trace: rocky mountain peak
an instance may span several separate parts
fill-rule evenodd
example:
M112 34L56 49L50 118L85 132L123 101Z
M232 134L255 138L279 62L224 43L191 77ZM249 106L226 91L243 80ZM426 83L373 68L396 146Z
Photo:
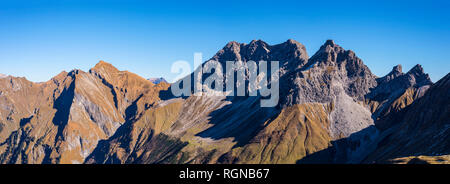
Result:
M288 39L286 42L286 43L295 44L302 44L297 41L292 39Z
M323 52L328 53L339 53L347 51L339 45L337 44L332 40L327 40L320 48L318 52L319 53Z
M379 84L386 83L400 76L404 75L404 73L402 71L402 65L397 65L393 67L392 71L385 76L378 79L377 80Z
M428 74L425 73L423 68L420 64L416 64L410 71L408 71L407 75L409 76L408 80L409 78L410 83L414 83L418 86L430 85L432 82Z
M413 74L418 76L421 75L425 74L424 71L423 67L419 64L415 65L409 72L408 70L408 74Z
M307 65L312 65L318 63L318 64L323 63L331 63L329 62L336 63L344 60L351 59L353 60L356 59L356 55L351 51L350 50L346 50L337 44L335 44L333 40L327 40L313 56L309 59L309 64Z
M450 86L450 73L449 73L440 80L436 83L437 88L439 87L446 86L448 87L442 89L448 89ZM448 97L448 95L450 93L446 93Z
M360 58L358 58L354 52L350 50L346 50L337 44L332 40L327 40L315 54L310 58L308 62L308 66L315 65L315 64L319 65L324 64L324 66L328 66L332 67L337 66L337 67L345 69L348 77L362 77L367 79L370 78L374 78L374 76L369 69L363 62Z
M98 76L111 82L116 80L114 76L121 72L115 67L113 65L102 60L101 60L92 68L91 68L89 72L94 74Z
M235 50L239 50L241 44L235 41L230 41L232 42L227 43L225 47L223 49Z
M396 65L388 75L389 81L380 83L353 51L344 49L329 39L310 60L304 46L295 40L290 39L283 43L270 45L258 39L246 44L231 41L212 58L223 64L227 61L280 61L280 104L275 107L262 107L257 103L262 96L233 98L214 96L191 96L184 98L174 98L166 96L170 84L162 83L155 85L149 81L165 80L161 78L146 79L127 71L120 71L109 63L101 61L87 73L80 70L60 73L49 82L42 84L35 84L22 78L9 77L0 81L0 163L13 163L36 164L40 163L151 164L177 163L182 164L235 163L239 164L314 163L360 163L367 157L367 162L391 155L392 151L411 151L396 154L397 156L416 155L424 150L425 145L430 153L448 154L448 114L450 74L431 86L422 86L432 82L419 64L404 74L401 65ZM387 127L387 131L378 127Z
M306 49L306 47L304 45L297 41L292 39L288 39L287 41L279 45L283 45L287 48L290 49L294 49L298 51L302 54L307 56Z
M406 163L411 164L413 159L420 160L414 155L432 155L430 156L447 155L450 153L450 144L449 140L450 130L450 116L447 115L450 113L450 93L447 92L450 87L450 73L443 78L430 86L423 94L419 95L421 97L409 103L407 107L400 111L390 112L386 119L381 122L391 124L385 132L395 132L382 139L390 144L381 144L366 158L366 163L374 163L374 161L381 163ZM436 163L443 164L445 160L449 160L450 157L446 158L435 157L435 160L430 157L421 163ZM417 64L411 71L420 71L422 67ZM399 124L393 127L392 124Z
M406 74L402 72L402 66L400 65L395 66L391 72L385 76L377 79L377 87L370 92L367 96L370 99L374 99L380 101L387 99L392 98L391 94L401 94L408 89L412 87L418 88L433 84L428 74L424 73L424 70L421 65L418 64L409 71Z
M164 82L165 83L169 83L162 77L158 78L149 78L148 80L154 84L158 84Z
M257 56L254 58L261 58L261 59L265 58L264 55L267 55L270 51L269 45L265 42L261 40L254 40L250 42L251 43L247 45L246 50L248 55L253 56Z
M260 46L267 47L268 45L268 44L260 39L256 40L252 40L249 44L251 46Z
M0 74L0 80L2 78L6 78L8 76L4 74Z
M57 75L51 78L51 80L47 82L52 82L56 84L56 85L60 85L65 78L69 75L69 73L65 71L60 72L58 75Z

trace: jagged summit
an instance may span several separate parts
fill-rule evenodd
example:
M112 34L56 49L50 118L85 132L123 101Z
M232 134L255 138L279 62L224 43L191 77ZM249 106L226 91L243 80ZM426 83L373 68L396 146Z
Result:
M260 39L256 39L258 40L253 40L248 43L240 43L236 41L231 41L227 43L224 47L225 48L230 48L238 46L247 46L247 47L251 46L255 47L256 46L261 46L269 48L269 47L273 47L277 45L301 45L304 47L301 43L293 39L289 39L281 44L271 45L264 41Z
M330 40L326 40L326 43L325 41L324 46L332 46L332 47L336 45L334 41L335 40L328 39Z
M301 52L305 52L301 54L304 54L305 56L309 55L306 53L306 47L301 43L297 41L292 39L288 39L286 42L279 44L281 46L287 48L291 48L299 51Z
M304 45L294 40L290 39L283 43L275 45L270 45L262 40L252 40L249 44L244 43L240 43L235 41L228 42L225 46L212 57L211 60L215 60L221 63L225 63L227 61L241 61L245 62L250 61L279 61L283 71L286 70L293 70L300 67L304 65L308 59L308 55L306 49Z
M428 74L425 73L423 68L420 64L417 64L406 74L414 77L409 77L410 81L414 78L416 85L421 86L428 85L432 84L432 82Z
M408 71L409 74L420 75L424 74L424 70L422 66L419 64L415 65L410 71Z
M289 39L284 43L298 44L299 44L301 43L293 39Z
M419 98L409 105L408 108L398 112L392 112L386 121L392 123L397 123L400 125L392 127L389 131L394 132L382 140L386 143L378 145L377 149L372 152L367 158L365 163L402 163L401 160L406 159L406 163L414 163L413 160L420 160L423 164L433 160L423 161L419 159L419 155L438 156L450 154L450 141L448 141L450 137L450 115L450 94L448 90L450 87L450 73L430 87L423 96ZM449 160L450 156L446 158L437 158L435 162L442 164ZM417 65L412 70L420 70L421 66ZM396 158L403 158L399 160Z
M270 46L265 42L261 40L254 40L249 44L245 46L247 46L246 50L249 55L258 56L256 57L261 56L268 54L270 51Z
M327 40L320 48L309 60L309 64L313 64L317 63L319 64L322 62L339 62L343 60L346 60L346 58L350 59L354 59L353 60L357 58L353 51L349 50L345 50L344 48L337 44L332 40Z
M264 44L264 46L269 45L267 43L260 39L256 40L252 40L249 44L250 45L259 45L263 46Z
M341 47L341 46L335 43L334 40L326 40L325 42L320 48L318 52L329 52L334 51L338 52L344 50L346 50Z
M323 64L329 66L333 66L344 67L347 72L347 77L361 77L370 82L368 83L372 83L372 79L376 76L372 74L370 70L363 62L360 58L358 58L354 52L350 50L347 50L337 44L335 44L333 40L327 40L315 54L310 58L308 62L308 66L316 64L318 65ZM371 87L374 84L370 84Z
M390 72L386 75L383 77L377 79L378 83L380 84L388 82L402 75L404 75L404 73L402 71L402 65L399 64L399 65L394 66L391 72Z
M419 64L417 64L406 73L406 74L402 72L402 66L400 65L395 66L391 72L385 76L381 78L379 78L379 84L382 84L390 81L394 79L399 78L398 80L402 81L402 83L408 83L411 85L420 85L420 86L432 84L431 79L430 79L428 74L425 73L423 67Z
M236 41L231 41L229 42L228 42L224 48L224 49L227 48L240 47L241 43L240 43Z
M195 95L179 98L168 95L170 84L162 83L154 85L164 78L145 79L128 71L120 71L110 63L100 61L88 72L77 70L61 73L48 82L41 84L36 84L20 78L9 77L0 81L0 163L23 163L28 164L51 163L104 163L117 164L148 163L162 164L169 163L191 164L214 163L268 164L283 163L359 163L377 147L378 153L374 152L373 160L378 160L397 150L407 153L422 153L421 145L430 146L430 153L448 153L448 142L448 94L450 75L433 85L419 64L404 74L401 65L396 65L383 81L373 75L360 58L352 51L346 50L331 40L327 40L318 51L309 59L304 45L294 40L290 39L282 43L270 45L261 40L254 40L249 43L230 42L212 58L222 64L228 61L258 62L262 61L280 61L280 75L279 102L277 107L261 107L258 102L261 96L232 97ZM318 159L318 162L307 162L308 159ZM439 145L439 149L435 149L434 145ZM399 156L408 156L400 152Z

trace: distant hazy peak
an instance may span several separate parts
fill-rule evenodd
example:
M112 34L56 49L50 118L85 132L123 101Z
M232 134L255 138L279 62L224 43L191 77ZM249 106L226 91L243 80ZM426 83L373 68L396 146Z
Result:
M402 65L399 64L399 65L394 66L391 72L392 73L403 73L402 70Z
M0 74L0 78L6 78L7 76L8 75Z

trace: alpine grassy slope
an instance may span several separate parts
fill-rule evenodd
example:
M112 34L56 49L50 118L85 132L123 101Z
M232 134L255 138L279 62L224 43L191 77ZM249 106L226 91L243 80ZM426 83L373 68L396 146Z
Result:
M162 80L148 80L126 71L120 71L110 64L102 61L88 72L77 70L63 72L45 83L34 83L22 78L0 75L0 162L16 164L26 163L33 164L50 163L56 164L73 163L100 164L105 163L136 164L183 163L195 164L218 163L271 163L275 164L316 163L448 163L450 152L450 118L449 105L450 73L434 85L419 64L404 74L400 65L394 67L390 73L383 77L376 77L354 52L343 48L329 40L310 58L307 53L305 47L293 39L277 45L270 45L258 39L248 44L230 42L206 63L217 60L225 69L225 61L241 61L242 66L251 61L280 61L280 103L274 107L260 107L261 96L228 97L203 95L199 96L176 97L170 94L171 85Z

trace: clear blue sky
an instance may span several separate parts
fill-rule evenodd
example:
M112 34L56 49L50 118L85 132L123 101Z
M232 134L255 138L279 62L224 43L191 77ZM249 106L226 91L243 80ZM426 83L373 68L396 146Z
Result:
M176 75L170 73L171 64L178 59L193 62L193 52L202 52L205 60L210 58L229 41L248 42L254 39L261 39L271 44L281 43L290 38L297 40L305 45L310 56L328 39L333 39L344 48L353 50L377 76L386 75L395 64L402 64L405 72L416 64L422 64L426 72L430 73L432 80L436 81L448 73L450 68L450 1L368 1L322 0L318 2L310 1L236 1L230 0L186 1L94 1L42 0L38 1L2 0L0 4L0 73L18 76L24 76L33 81L46 81L63 70L69 71L75 68L87 71L101 59L111 63L122 70L128 70L147 78L161 76L171 79Z

